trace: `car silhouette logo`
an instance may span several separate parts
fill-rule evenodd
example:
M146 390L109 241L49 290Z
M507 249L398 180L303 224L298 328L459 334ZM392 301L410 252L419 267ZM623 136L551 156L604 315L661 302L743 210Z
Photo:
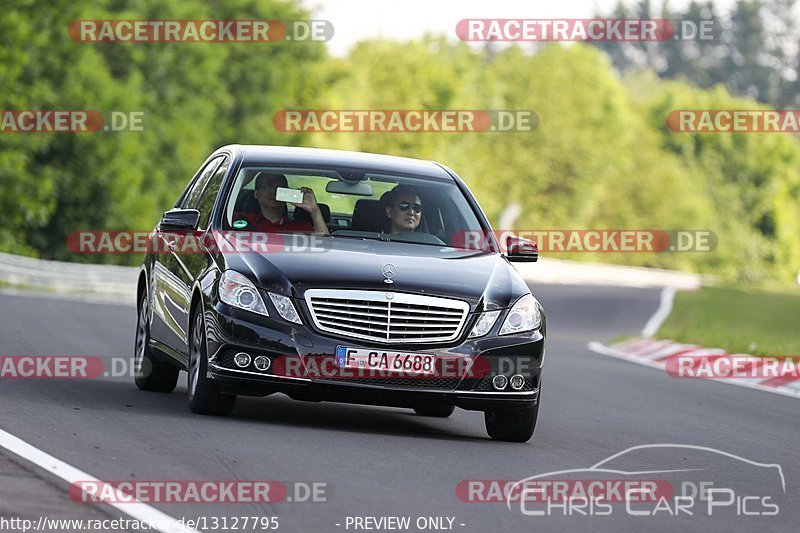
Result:
M396 274L396 267L391 264L385 264L382 268L382 273L386 278L384 282L389 284L393 283L393 279Z
M620 458L640 450L663 449L676 449L683 453L685 462L689 450L713 454L734 460L739 468L744 464L748 464L758 468L763 468L776 473L780 483L782 493L786 495L786 484L782 466L778 464L761 463L717 449L703 446L668 443L659 443L634 446L610 456L591 466L549 472L528 477L515 482L511 487L515 490L517 486L521 486L539 479L548 480L560 475L569 475L573 477L585 478L591 474L628 476L647 475L663 475L702 471L706 468L658 468L636 469L620 468L617 462ZM512 509L512 498L513 490L507 488L506 506ZM530 496L526 489L521 489L524 497Z

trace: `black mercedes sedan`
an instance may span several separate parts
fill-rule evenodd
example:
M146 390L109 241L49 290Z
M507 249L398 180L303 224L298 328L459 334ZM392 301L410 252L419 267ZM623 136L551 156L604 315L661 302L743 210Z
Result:
M173 392L181 370L188 371L188 404L193 413L227 415L233 410L237 395L258 396L282 393L296 400L342 402L410 408L421 416L448 417L456 407L483 412L487 431L492 439L526 443L534 432L539 408L546 330L544 311L511 262L537 260L536 243L509 235L500 243L468 187L453 171L439 163L384 155L307 148L228 145L210 155L152 233L138 283L138 315L135 352L136 384L141 390Z

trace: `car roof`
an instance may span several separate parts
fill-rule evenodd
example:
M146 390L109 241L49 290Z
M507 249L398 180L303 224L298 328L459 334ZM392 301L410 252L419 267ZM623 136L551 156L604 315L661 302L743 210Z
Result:
M451 175L440 165L431 161L395 156L340 150L298 147L258 145L231 145L219 149L228 149L232 151L238 151L242 156L242 162L246 164L273 164L327 166L362 169L379 172L392 172L413 174L452 179Z

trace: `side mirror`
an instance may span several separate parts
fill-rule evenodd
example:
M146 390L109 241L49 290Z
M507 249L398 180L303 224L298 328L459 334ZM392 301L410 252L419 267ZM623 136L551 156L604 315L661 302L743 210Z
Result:
M159 224L159 230L196 230L199 223L200 214L198 210L194 209L173 209L164 213Z
M508 235L506 239L506 255L509 261L516 262L536 262L538 259L538 246L534 241L522 238L512 235Z

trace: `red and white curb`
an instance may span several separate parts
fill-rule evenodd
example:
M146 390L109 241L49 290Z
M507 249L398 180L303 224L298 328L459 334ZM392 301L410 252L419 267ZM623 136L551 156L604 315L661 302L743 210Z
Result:
M792 360L758 357L746 354L729 354L718 348L707 348L691 344L683 344L668 340L658 340L653 337L672 311L676 288L668 286L662 290L658 309L645 325L640 336L608 346L597 341L590 342L586 347L593 352L625 360L660 370L677 379L705 379L764 391L800 399L800 366L796 357Z
M729 354L719 348L707 348L690 344L683 344L668 340L659 340L648 337L637 337L625 341L609 345L595 341L588 344L588 348L593 352L625 360L660 370L677 379L703 379L751 388L792 397L800 398L800 366L796 361L787 363L779 368L783 370L777 374L770 371L770 364L778 365L775 358L766 358L743 354ZM715 362L722 361L728 365L734 358L739 369L745 374L763 374L758 377L712 377ZM685 367L694 369L686 376L676 375L676 361L683 362Z

